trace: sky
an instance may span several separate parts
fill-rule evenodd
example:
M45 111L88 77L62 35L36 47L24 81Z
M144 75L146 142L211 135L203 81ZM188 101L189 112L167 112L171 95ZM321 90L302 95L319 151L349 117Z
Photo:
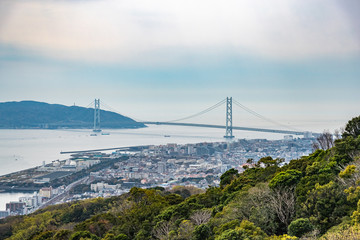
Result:
M331 131L344 126L348 120L360 114L360 0L229 0L225 1L205 0L130 0L0 0L0 102L30 100L69 105L87 106L97 97L106 105L125 115L139 120L164 121L181 118L201 111L230 96L235 100L269 119L300 130L321 131L327 129ZM234 125L239 126L278 127L253 116L233 105ZM191 122L225 124L225 105Z

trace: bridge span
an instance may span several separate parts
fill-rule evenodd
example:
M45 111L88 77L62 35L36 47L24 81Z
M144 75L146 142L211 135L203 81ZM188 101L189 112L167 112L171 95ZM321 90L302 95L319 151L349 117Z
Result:
M274 133L286 134L297 135L306 135L307 132L298 131L286 130L282 130L270 129L260 128L242 127L232 126L233 131L234 130L251 131L263 132ZM206 124L188 123L184 123L164 122L142 122L143 124L156 125L162 125L183 126L194 127L215 128L224 129L228 128L226 126L218 125ZM319 134L317 133L312 133L313 136L317 136Z
M289 127L265 117L254 111L246 107L237 101L232 99L232 97L227 97L227 98L204 110L195 114L182 118L174 120L164 122L142 121L137 121L146 124L163 125L180 126L195 127L212 128L225 129L225 134L224 138L234 138L232 131L233 130L251 131L273 133L285 134L296 135L301 135L305 137L317 137L321 134L317 133L312 133L308 131L291 130L287 130L271 129L263 128L245 127L233 126L233 102L237 106L253 115L266 121L281 127L282 128L289 129ZM181 123L180 121L191 119L209 112L210 111L223 105L225 102L226 108L226 122L225 126L219 125L208 124L188 123ZM94 131L96 132L100 131L100 100L95 98L94 119Z

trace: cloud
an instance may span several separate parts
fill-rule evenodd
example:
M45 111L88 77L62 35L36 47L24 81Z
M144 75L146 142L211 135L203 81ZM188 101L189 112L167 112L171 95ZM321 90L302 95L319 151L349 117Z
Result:
M0 3L1 12L6 12L1 19L3 23L0 28L0 43L20 48L24 51L49 57L83 61L131 63L143 63L147 64L175 62L179 59L184 60L194 55L198 55L215 57L229 52L241 55L255 55L266 58L289 59L321 57L353 54L359 51L358 39L353 35L354 29L345 12L338 8L336 2L325 0L281 0L239 1L231 0L224 2L209 0L192 1L188 0L177 1L159 0L148 1L144 0L124 1L111 0L97 1L55 1L45 0L15 1L5 0Z

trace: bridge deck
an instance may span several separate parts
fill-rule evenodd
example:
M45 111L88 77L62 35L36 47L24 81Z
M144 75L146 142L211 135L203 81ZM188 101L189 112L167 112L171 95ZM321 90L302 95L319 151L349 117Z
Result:
M263 132L276 133L285 134L300 135L304 135L305 133L306 132L299 131L283 130L267 129L261 128L241 127L233 126L232 129L235 130L252 131ZM172 125L183 126L196 127L215 128L226 129L226 126L218 125L205 124L187 123L183 123L163 122L142 122L143 124L158 125ZM313 132L313 135L317 135L316 133L314 134Z

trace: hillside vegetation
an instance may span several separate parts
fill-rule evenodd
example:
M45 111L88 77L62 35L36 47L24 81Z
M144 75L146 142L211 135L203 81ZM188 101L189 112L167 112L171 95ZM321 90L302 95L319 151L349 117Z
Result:
M67 106L56 104L50 104L41 102L29 101L22 101L20 102L10 102L0 103L0 128L5 128L9 129L16 128L51 128L49 129L58 128L93 128L94 116L94 109L75 106ZM101 110L100 114L101 116L101 128L134 128L145 127L145 125L122 115L112 112Z
M341 139L336 140L335 146L327 150L317 150L313 154L292 161L284 166L281 159L263 158L251 168L247 168L241 175L234 169L229 170L221 176L221 183L219 187L209 187L205 192L199 193L188 187L179 187L167 192L163 188L149 189L132 188L130 192L121 196L104 199L100 198L48 207L28 216L10 217L0 222L0 238L17 239L118 239L175 239L180 240L191 239L198 240L202 239L223 240L248 239L253 240L270 239L360 239L360 124L360 116L349 121Z

